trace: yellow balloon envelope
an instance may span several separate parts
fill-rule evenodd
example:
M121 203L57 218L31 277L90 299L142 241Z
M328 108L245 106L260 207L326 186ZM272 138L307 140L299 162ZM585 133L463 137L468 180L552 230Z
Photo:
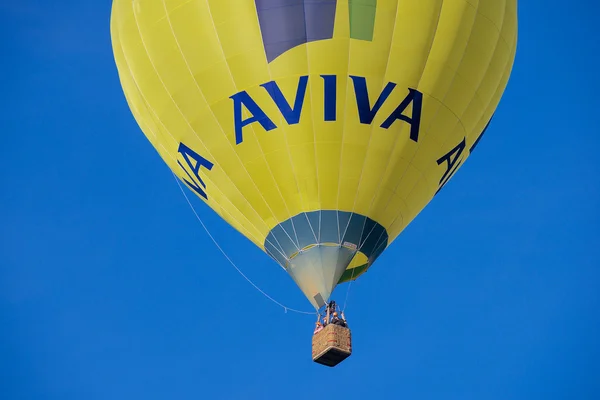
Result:
M114 0L111 21L112 42L120 80L129 105L141 129L172 171L212 209L285 268L315 308L323 306L338 283L353 280L363 274L464 163L487 128L507 84L515 56L517 36L517 0Z

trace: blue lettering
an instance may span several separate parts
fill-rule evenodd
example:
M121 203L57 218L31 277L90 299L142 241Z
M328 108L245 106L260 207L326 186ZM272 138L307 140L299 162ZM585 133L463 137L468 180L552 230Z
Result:
M336 113L337 101L336 97L337 93L337 75L321 75L324 81L324 121L336 121Z
M277 126L245 90L230 96L234 104L234 123L236 145L243 142L243 127L258 122L266 132L277 128ZM391 114L384 120L380 127L388 130L397 119L410 124L410 139L418 143L423 103L423 94L417 90L409 88L407 95ZM309 76L300 76L294 100L292 105L287 101L276 81L271 81L261 85L269 95L281 113L288 125L299 124L307 91ZM367 85L366 78L358 76L349 76L353 83L360 123L368 125L372 124L379 111L397 85L396 83L388 82L379 95L373 106L371 106ZM323 80L323 120L329 122L337 120L337 86L338 80L336 75L319 75ZM251 116L243 120L243 106ZM405 115L406 110L412 103L412 113ZM471 149L477 144L477 141Z
M259 122L265 131L269 131L276 128L276 126L250 96L245 90L229 97L234 101L234 120L236 144L242 143L243 139L242 131L244 127L255 122ZM244 105L248 111L252 114L252 117L242 121L242 105Z
M293 110L289 105L279 87L275 81L272 81L261 85L269 94L279 109L288 124L290 125L299 123L303 106L308 82L308 76L300 76Z
M213 164L209 161L199 155L184 144L180 143L178 151L183 157L187 165L192 171L196 179L187 171L178 159L177 162L191 180L191 182L184 178L184 182L201 196L207 200L207 196L205 192L202 188L206 188L206 185L200 177L199 172L200 167L203 167L210 171L213 167ZM195 165L192 164L190 157L195 161ZM196 180L200 183L195 182Z
M384 122L382 123L381 128L387 129L397 120L403 120L411 125L410 135L410 139L417 142L418 138L421 119L422 103L422 93L414 89L409 89L409 94ZM410 118L402 114L411 102L413 103L412 111L412 115Z
M454 148L444 156L437 160L437 164L440 165L445 162L447 163L446 170L439 183L439 187L436 193L437 194L451 178L457 170L464 160L461 156L466 146L466 140L464 137L463 140Z
M351 76L349 77L353 80L357 104L360 122L363 124L371 124L378 111L391 93L396 85L395 83L389 82L381 93L372 109L371 110L365 77Z

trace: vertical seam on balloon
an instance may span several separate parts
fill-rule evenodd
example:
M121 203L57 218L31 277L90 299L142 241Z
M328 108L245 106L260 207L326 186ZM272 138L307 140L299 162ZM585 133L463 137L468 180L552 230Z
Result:
M377 253L379 249L383 247L385 250L385 246L389 243L389 235L388 238L388 243L385 242L387 241L381 241L381 237L383 236L383 231L382 233L378 239L375 243L375 246L373 250L373 255L378 256ZM365 272L370 268L369 264L364 272Z
M148 113L152 113L155 117L160 125L162 125L166 133L176 142L165 125L161 122L153 108L146 99L138 85L132 70L127 61L127 57L124 52L119 30L117 27L117 33L119 45L123 56L123 60L131 78ZM165 152L175 163L178 160L161 143L157 143L162 147ZM220 193L223 198L227 199L234 209L238 210L243 217L244 215L234 204L225 197L222 191L220 191L215 185L216 190ZM243 224L231 214L228 211L227 213L237 224L243 228ZM255 243L262 243L255 234L250 231L247 232L255 239ZM144 124L156 138L156 133L148 124ZM207 177L206 180L211 183L215 183L211 179ZM253 226L251 222L246 218L247 221ZM137 110L134 104L134 109Z
M473 21L469 35L466 42L465 48L462 54L461 59L445 94L443 98L439 100L440 104L435 114L432 118L426 130L424 131L428 132L432 125L434 121L437 117L441 108L444 107L443 101L446 99L455 80L458 70L462 64L465 55L473 32L473 28L477 17L475 17ZM408 169L412 164L412 162L415 158L420 148L420 144L418 143L414 153L410 159L404 172L401 176L394 188L392 198L396 193L396 191ZM411 193L412 193L418 182L416 182L412 188L408 192L404 199L408 199ZM396 223L397 217L391 221L390 228ZM414 212L409 209L409 216ZM423 73L424 75L425 69L428 61L427 59ZM469 6L473 7L473 5L467 2L466 2ZM460 125L460 120L457 115L457 120ZM477 6L475 9L475 14L477 15ZM423 177L425 175L419 171L418 171ZM386 206L390 204L391 197ZM439 18L441 19L441 9ZM435 36L433 41L431 46L435 41ZM437 29L435 35L437 37ZM439 25L439 19L438 22Z
M314 238L315 238L315 242L318 242L317 236L312 226L309 218L308 217L307 213L305 211L301 212L303 213L307 221L309 228L310 228Z
M311 104L311 113L310 117L313 136L313 147L314 151L316 176L319 219L319 233L317 241L319 245L321 241L321 218L323 206L321 199L321 195L320 191L321 185L320 186L319 166L317 146L317 133L314 122L315 121L314 114L315 110L314 109L312 100L314 95L311 80L308 81ZM308 42L303 45L306 51L308 73L309 77L311 74L309 50ZM305 15L304 23L306 35L308 35L308 31L306 17L306 2L303 0L303 8ZM337 15L337 4L336 7L336 11L334 14L334 24L333 29L335 29L335 19Z
M360 235L358 250L362 249L362 248L371 234L377 226L377 222L376 224L373 224L373 226L367 235L363 238L365 232L365 228L366 224L364 223L363 222L363 227L361 233L361 237ZM366 218L365 221L367 220ZM385 227L384 230L385 232Z
M264 242L268 243L283 256L286 261L289 262L290 258L288 257L283 249L283 247L278 240L276 236L276 235L273 234L273 238L279 247L279 250L276 245L268 239L268 233L267 235L262 243L263 246L267 251L266 246L264 246ZM280 267L279 261L275 260Z
M311 112L310 117L313 136L313 146L315 159L316 181L317 185L317 189L318 209L321 210L322 206L320 189L319 164L318 160L317 143L317 135L314 124L314 120L313 115L314 111L314 107L312 106L313 92L311 81L309 78L308 83L308 90L310 94L311 108L310 106ZM303 45L306 51L307 67L308 71L307 72L309 77L311 75L310 60L308 46L308 42ZM304 0L302 3L303 7L304 17L304 25L305 33L308 39L308 32L306 20L306 4ZM319 244L320 242L320 227L319 225ZM335 18L334 20L334 26L335 24Z
M283 247L278 240L275 234L273 232L273 238L279 247L277 250L277 246L267 238L270 236L267 234L263 242L263 247L265 241L275 248L284 258L289 263L290 259L286 254L286 253L283 249ZM278 264L279 264L279 261L275 260ZM266 251L266 247L265 245L265 249ZM273 231L269 232L270 233Z
M376 257L377 255L376 251L380 246L381 248L381 244L378 245L382 237L386 232L385 227L381 232L379 237L375 243L371 257ZM374 226L369 233L362 243L362 245L356 251L360 251L373 231L374 229L377 225L374 225ZM367 259L367 267L363 273L367 271L370 268L371 260Z
M347 113L346 113L349 101L348 100L348 93L350 85L350 80L349 76L350 72L349 68L350 66L352 41L350 37L350 22L348 17L348 26L349 24L348 33L348 59L346 73L346 88L345 93L343 118L342 129L342 134L340 150L340 163L338 179L338 189L336 201L336 209L339 210L339 201L341 189L342 171L343 161L344 147L344 143L346 128L346 122L348 118ZM351 209L350 213L350 217L345 227L344 232L341 236L342 238L345 237L348 227L353 215L353 211ZM356 197L358 193L356 191L354 201L356 201ZM348 7L348 13L350 13L350 9ZM396 23L396 19L394 23Z
M350 80L348 76L349 75L350 59L351 47L352 41L350 35L350 21L348 17L348 36L347 40L348 46L347 62L346 73L342 76L346 77L346 87L344 93L344 107L342 127L342 136L340 142L340 162L338 170L338 185L336 197L336 211L338 222L338 232L339 230L339 213L340 209L339 202L341 187L342 175L343 157L344 149L345 127L347 118L346 113L348 102L348 93ZM352 217L352 213L350 213L349 219L343 234L340 234L340 244L344 237L349 223ZM348 4L348 15L350 15L350 7ZM338 11L337 9L335 18L337 19ZM336 86L336 99L337 97L337 84ZM334 32L335 30L335 20L334 22ZM337 105L336 107L336 117L337 115Z
M348 44L347 65L345 77L346 77L346 88L344 94L344 106L342 128L342 135L340 143L340 162L338 178L338 187L336 199L336 210L340 210L339 201L341 186L342 174L343 158L344 148L345 128L347 117L346 112L348 104L348 91L350 79L349 78L350 57L352 40L350 38L350 27L348 32L349 32L347 40ZM352 213L350 213L350 220L352 217ZM345 233L340 236L345 237ZM337 115L337 106L336 108L336 117ZM336 89L336 97L337 95L337 87ZM336 13L336 20L337 18L337 11ZM348 26L350 23L348 19ZM334 30L335 28L335 21L334 23Z
M256 142L261 152L263 159L264 159L275 186L280 195L288 215L288 219L291 219L292 215L286 202L282 192L268 162L255 130L251 127L253 133L255 134ZM282 230L294 245L299 252L299 247L286 230L279 223L278 219L269 204L260 191L253 178L247 170L235 148L228 139L228 142L252 181L271 212L274 218L278 223L277 225L281 226ZM237 86L225 54L222 44L221 45L219 34L213 19L209 0L205 0L213 29L219 42L221 51L225 60L230 77L237 91ZM219 122L215 115L216 122L220 125L220 120ZM292 226L294 228L293 223Z
M339 210L336 209L335 211L336 217L336 225L338 240L338 244L340 244L340 246L342 242L340 234L340 223L339 214Z
M373 122L369 130L369 136L365 156L362 162L360 175L358 183L356 187L356 194L352 209L352 213L354 213L356 206L360 191L360 188L363 176L367 158L369 153L369 149L375 126ZM391 58L393 43L396 32L396 26L398 19L399 8L397 3L396 8L396 15L394 21L388 54L386 65L382 79L381 88L379 92L381 94L386 85L385 80L389 66ZM363 235L367 220L371 211L369 207L365 216L368 217L363 221L363 226L361 230L361 238ZM373 40L375 40L375 29L373 35ZM382 178L377 186L379 186L383 180Z
M293 158L292 158L288 140L288 133L285 128L285 124L281 124L279 129L282 129L284 138L286 145L286 149L290 163L291 168L294 178L300 199L300 211L304 214L312 233L316 240L316 236L309 219L303 206L303 197L294 165ZM262 28L259 19L258 15L258 11L256 2L254 2L256 21L259 31L261 34L261 39L264 43L262 32ZM290 220L294 229L298 246L300 249L300 242L296 232L293 220L293 216L290 216ZM271 81L273 81L272 72L270 68L270 64L267 60L267 68L269 75ZM278 120L283 121L283 117L280 116ZM308 58L307 60L307 66L308 64ZM278 221L279 224L282 221ZM266 54L266 47L265 52ZM310 86L310 79L309 84Z
M318 240L317 244L320 244L321 236L321 232L322 210L319 209L318 211L319 215L319 223L318 236Z
M326 280L325 279L324 268L322 268L323 265L323 251L327 251L325 250L327 249L320 247L317 249L318 259L318 265L322 266L319 269L315 264L311 262L311 266L312 266L314 271L315 269L320 275L320 283L322 287L326 290L328 289L325 285ZM327 297L326 302L327 303L328 303L331 295L331 291Z
M220 165L198 134L181 110L173 98L170 92L162 80L148 52L142 36L134 9L134 17L136 24L144 49L153 68L157 76L171 100L191 130L206 149L215 164ZM200 94L206 103L217 124L219 125L222 134L226 135L220 123L203 93L198 85L196 80L182 51L172 25L166 4L163 0L163 4L167 18L168 23L179 51L185 64L193 79ZM232 145L232 150L235 154L238 160L254 184L257 191L267 206L274 218L276 218L274 213L270 206L260 191L235 150ZM232 184L237 190L245 201L253 210L259 218L259 220L262 219L260 215L249 201L245 199L243 193L234 181L230 177L229 179ZM215 33L218 40L218 34L215 29ZM252 225L255 226L251 221L247 221ZM266 229L270 228L265 223ZM210 13L210 9L207 2L207 6ZM264 242L260 245L264 248ZM243 214L239 208L238 209L242 215ZM228 139L227 142L231 145Z

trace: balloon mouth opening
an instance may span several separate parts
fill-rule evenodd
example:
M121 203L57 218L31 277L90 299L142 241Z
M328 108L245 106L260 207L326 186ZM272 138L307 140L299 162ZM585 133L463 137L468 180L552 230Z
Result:
M358 248L355 244L347 243L342 244L338 243L329 242L327 243L318 243L309 245L291 254L291 255L283 267L287 271L293 259L302 254L316 247L329 247L344 248L352 251L356 251L354 256L337 284L344 283L356 279L365 272L371 264L367 256L361 251Z
M309 301L318 309L324 305L333 290L338 284L356 279L365 272L388 245L388 232L382 225L367 217L356 213L336 210L318 210L310 212L301 213L278 224L269 232L264 243L265 251L286 270L303 292Z
M337 248L343 247L352 250L357 250L357 244L345 243L343 244L331 242L325 242L323 243L316 243L308 245L295 252L290 255L288 262L293 259L300 254L304 253L316 247L324 246L325 247L339 247Z

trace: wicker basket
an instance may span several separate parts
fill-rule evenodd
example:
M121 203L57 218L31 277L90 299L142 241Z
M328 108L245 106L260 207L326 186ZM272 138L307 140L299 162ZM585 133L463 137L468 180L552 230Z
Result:
M313 335L312 344L312 357L314 362L324 365L332 367L338 364L351 355L352 350L351 339L351 333L350 329L338 325L328 324L323 330Z

